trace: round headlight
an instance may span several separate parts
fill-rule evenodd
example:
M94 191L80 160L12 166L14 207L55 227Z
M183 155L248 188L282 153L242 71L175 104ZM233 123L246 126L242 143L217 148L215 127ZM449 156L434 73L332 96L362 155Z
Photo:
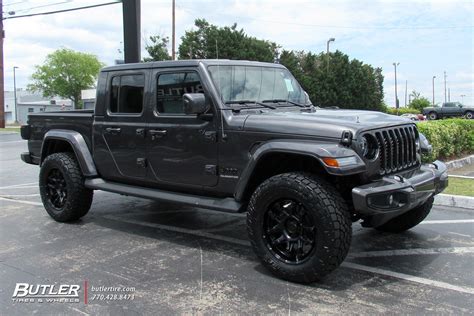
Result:
M369 160L374 160L378 158L379 152L379 148L378 143L376 139L373 135L369 134L365 134L361 139L361 150L363 157Z

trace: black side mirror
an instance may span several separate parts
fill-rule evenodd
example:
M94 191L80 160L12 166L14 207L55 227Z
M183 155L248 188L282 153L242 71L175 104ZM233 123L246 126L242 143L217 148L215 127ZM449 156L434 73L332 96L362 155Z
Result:
M210 107L208 103L206 101L205 95L202 93L187 93L183 95L184 110L185 114L202 114L206 112L209 108Z

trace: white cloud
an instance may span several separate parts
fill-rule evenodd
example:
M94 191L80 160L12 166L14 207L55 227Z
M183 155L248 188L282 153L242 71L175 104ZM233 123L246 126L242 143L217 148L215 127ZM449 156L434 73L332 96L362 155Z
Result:
M399 82L399 94L403 95L405 80L408 80L408 91L415 89L426 96L431 96L431 76L437 75L436 98L444 98L442 75L445 69L448 73L448 82L454 94L466 94L465 100L473 100L473 44L472 17L474 13L472 1L432 1L420 0L407 2L395 1L317 1L258 0L192 1L176 0L177 46L184 31L192 28L195 18L206 18L209 22L219 25L230 25L236 22L250 35L276 42L287 49L310 50L317 53L326 50L326 40L333 36L337 40L331 44L331 50L339 49L353 58L357 58L376 67L382 67L385 78L385 101L390 104L394 103L394 78L392 62L401 62L397 74ZM62 46L95 54L108 65L121 56L118 51L122 45L122 6L118 4L98 8L52 15L3 21L6 32L5 45L5 86L9 89L13 86L11 69L15 65L20 67L17 73L18 86L24 87L36 64L41 64L47 54ZM142 0L142 54L146 55L144 49L144 39L155 34L171 36L171 1ZM96 4L95 0L82 0L45 8L39 8L21 14ZM31 0L15 7L21 9L57 2L52 0L42 1ZM466 26L471 24L471 28L438 29L429 27ZM8 9L16 9L13 4Z

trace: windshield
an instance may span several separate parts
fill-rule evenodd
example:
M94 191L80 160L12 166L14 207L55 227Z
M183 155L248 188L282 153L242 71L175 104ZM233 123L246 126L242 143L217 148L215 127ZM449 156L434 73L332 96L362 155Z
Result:
M304 91L296 80L288 70L283 68L270 67L250 66L223 65L225 66L208 66L214 84L218 91L223 102L228 103L243 101L250 102L255 102L288 101L300 104L309 104L310 102L307 98Z

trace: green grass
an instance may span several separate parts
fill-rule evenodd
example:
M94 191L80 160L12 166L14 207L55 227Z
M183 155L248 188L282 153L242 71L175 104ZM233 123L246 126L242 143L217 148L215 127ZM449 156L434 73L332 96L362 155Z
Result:
M13 127L11 128L0 128L0 132L20 132L20 127Z
M446 194L459 195L474 197L474 179L458 178L453 177L449 177L449 183L447 188L442 193Z

